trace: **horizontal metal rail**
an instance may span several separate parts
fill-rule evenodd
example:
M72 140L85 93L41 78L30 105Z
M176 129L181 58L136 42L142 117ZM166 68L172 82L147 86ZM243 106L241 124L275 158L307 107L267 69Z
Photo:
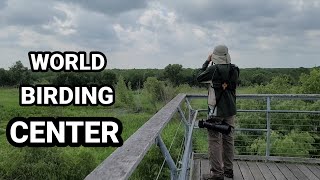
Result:
M311 100L320 99L320 94L237 94L237 98L244 99L258 99L270 97L270 98L281 99L292 99ZM188 94L187 97L188 99L192 99L197 98L195 99L203 98L207 98L208 96L204 94Z
M167 104L129 138L125 141L123 146L118 148L94 170L85 179L108 179L117 180L128 179L153 144L157 144L160 148L170 169L171 175L171 179L187 179L190 167L193 150L192 140L193 130L198 127L196 121L198 113L207 112L207 109L199 109L192 107L192 99L203 99L207 98L207 95L197 94L187 95L183 94L179 94ZM320 111L277 109L271 109L271 101L279 99L282 100L320 100L320 94L246 94L238 94L236 98L243 99L249 99L266 100L265 109L240 109L236 112L247 113L265 113L265 124L250 124L249 128L241 127L236 128L236 132L247 133L248 137L257 136L266 136L265 152L265 156L237 155L236 157L240 159L251 159L273 161L271 160L284 161L298 160L302 162L319 162L320 160L315 158L285 157L271 156L270 153L272 137L270 132L275 131L271 128L274 126L271 114L278 113L282 115L287 113L297 114L297 116L301 114L308 114L316 116L320 115ZM181 120L185 125L184 151L181 161L181 168L178 168L174 163L169 151L160 136L163 129L177 111L181 115ZM186 117L181 107L183 102L188 109L189 113L189 117ZM246 144L242 144L241 147L246 148ZM246 143L255 142L252 139ZM276 131L284 131L282 128ZM289 123L287 127L291 127ZM308 127L303 125L300 127ZM260 128L254 128L252 127L262 127Z
M157 137L165 126L171 119L173 115L177 112L177 108L182 102L186 96L185 94L179 94L167 104L129 138L124 142L123 146L118 148L105 160L84 179L91 180L102 179L119 180L128 179L132 173L136 168L152 145L155 144Z
M269 156L269 161L283 162L302 163L315 164L320 164L320 160L318 159L312 158L308 158L290 157L273 156ZM263 156L242 155L235 155L234 159L236 160L257 161L265 161L265 157ZM194 159L208 159L208 154L206 153L194 153L193 156Z
M235 139L237 149L243 154L249 154L247 155L237 155L243 159L252 160L277 161L287 161L311 163L320 163L320 155L316 154L320 152L319 143L311 141L307 142L302 141L296 142L291 142L281 141L281 145L284 145L284 147L272 147L270 143L281 140L271 136L271 132L279 133L282 140L293 131L295 133L309 133L307 134L301 134L309 137L309 138L320 133L320 107L312 107L316 110L308 110L308 107L301 107L300 102L296 104L290 104L290 101L301 100L309 100L301 103L307 103L310 105L320 100L320 94L296 94L292 95L282 94L269 94L247 95L242 94L237 96L238 99L253 100L257 100L258 104L258 107L248 104L240 104L241 109L236 110L240 113L237 118L238 120L236 131L241 134L240 139ZM262 156L259 148L259 152L252 151L248 145L254 144L254 148L257 144L257 139L259 138L260 148L262 148L261 140L265 140L265 156ZM186 95L190 99L206 99L208 95ZM202 112L207 113L208 109L198 109L199 113ZM261 123L264 115L265 123ZM244 109L249 107L258 109ZM255 116L247 116L252 113ZM296 144L298 146L291 145L290 143ZM243 124L246 122L250 122L250 124ZM197 100L195 104L200 104ZM203 151L195 150L198 152L205 152ZM271 151L275 149L279 149L276 151ZM265 134L259 133L259 131L264 133ZM251 103L255 101L248 101ZM280 103L285 102L284 105ZM283 149L286 147L290 149ZM263 102L258 100L263 100Z
M316 114L320 114L320 111L303 111L295 110L297 111L293 110L243 110L240 109L236 111L239 112L260 112L264 113L268 112L273 113L303 113ZM206 112L209 110L205 109L201 109L197 111L201 112Z

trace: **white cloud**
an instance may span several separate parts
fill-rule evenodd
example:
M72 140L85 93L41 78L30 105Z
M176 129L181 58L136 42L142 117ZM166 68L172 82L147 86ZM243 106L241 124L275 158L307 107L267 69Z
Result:
M123 4L116 0L104 1L84 1L42 0L26 1L8 0L7 6L3 7L0 12L0 53L4 54L0 60L0 67L6 68L17 60L21 60L27 65L27 52L31 50L98 50L107 54L110 68L162 68L169 64L178 63L186 67L199 68L216 44L225 44L229 47L233 62L237 63L241 67L273 67L302 66L311 67L319 63L320 35L320 22L314 19L320 16L319 0L294 0L290 1L282 0L259 1L249 0L216 1L204 0L172 1L167 0L146 2L141 0L136 4L128 0ZM300 65L301 57L309 60Z
M207 38L207 34L202 30L199 28L196 28L192 29L192 30L196 37L201 38L199 39L203 40Z
M278 47L283 45L285 43L284 40L285 38L280 37L276 36L259 36L261 37L257 37L257 48L260 50L264 50L275 51Z
M316 38L320 38L320 29L315 29L317 30L307 30L305 33L308 38L312 39Z
M43 28L48 30L52 30L60 34L64 35L68 35L73 34L77 32L76 29L75 18L76 14L75 11L78 11L78 7L76 6L71 6L66 4L60 3L59 3L52 7L56 10L63 12L66 16L64 19L54 16L53 17L52 21L47 24L42 25Z
M73 50L82 50L83 48L84 47L80 47L76 44L71 42L67 42L67 43L56 38L56 36L52 35L45 35L29 29L24 29L17 32L18 34L19 39L18 44L19 45L27 50L49 50L53 51L57 50L64 51L68 49Z

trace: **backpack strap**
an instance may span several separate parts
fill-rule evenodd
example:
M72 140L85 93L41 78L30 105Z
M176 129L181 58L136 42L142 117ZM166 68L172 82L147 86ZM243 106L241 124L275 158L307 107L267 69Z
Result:
M223 90L216 102L215 107L214 105L213 113L217 107L217 106L219 103L222 97L222 96L224 93L226 89L226 86L224 89L225 83L223 84L220 83L220 85L223 89ZM217 71L221 77L221 73L218 67L218 66L217 64L216 69L215 71ZM212 78L212 85L213 83L213 76ZM229 71L229 75L230 77L230 73ZM212 88L214 88L213 85Z
M225 80L223 80L219 83L217 84L216 82L215 84L218 85L219 88L222 88L222 92L217 100L215 105L213 111L214 112L221 99L223 94L224 94L226 90L235 89L236 87L236 85L232 85L231 81L230 80L231 76L232 77L234 73L234 68L239 68L237 67L236 66L232 64L228 64L229 71L228 76L229 77ZM213 77L216 71L221 75L221 73L217 65L216 68L216 69L212 77L212 84L214 84L213 82ZM210 87L214 88L213 85ZM238 77L239 75L239 70L238 72ZM235 87L232 87L233 86Z

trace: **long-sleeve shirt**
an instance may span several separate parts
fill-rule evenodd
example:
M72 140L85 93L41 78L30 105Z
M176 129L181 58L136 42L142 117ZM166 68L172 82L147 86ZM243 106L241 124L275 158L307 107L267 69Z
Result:
M208 67L209 63L210 62L206 61L205 62L200 70L200 73L197 78L198 82L206 82L211 81L215 84L220 86L219 87L215 86L214 86L217 105L216 103L217 112L217 116L222 117L227 117L232 116L236 114L236 92L235 87L237 83L239 76L239 68L233 64L218 64ZM229 87L227 87L226 90L223 90L222 85L225 82L227 82ZM233 88L229 88L232 86L234 86ZM230 73L230 69L232 69L231 71Z

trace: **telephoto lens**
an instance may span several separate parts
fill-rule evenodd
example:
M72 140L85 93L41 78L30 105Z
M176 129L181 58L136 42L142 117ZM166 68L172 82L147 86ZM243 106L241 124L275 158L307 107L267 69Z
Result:
M219 132L227 135L228 134L231 132L231 128L233 128L231 126L225 123L217 124L212 123L202 120L200 120L198 124L199 128L206 128L212 130L217 131Z

